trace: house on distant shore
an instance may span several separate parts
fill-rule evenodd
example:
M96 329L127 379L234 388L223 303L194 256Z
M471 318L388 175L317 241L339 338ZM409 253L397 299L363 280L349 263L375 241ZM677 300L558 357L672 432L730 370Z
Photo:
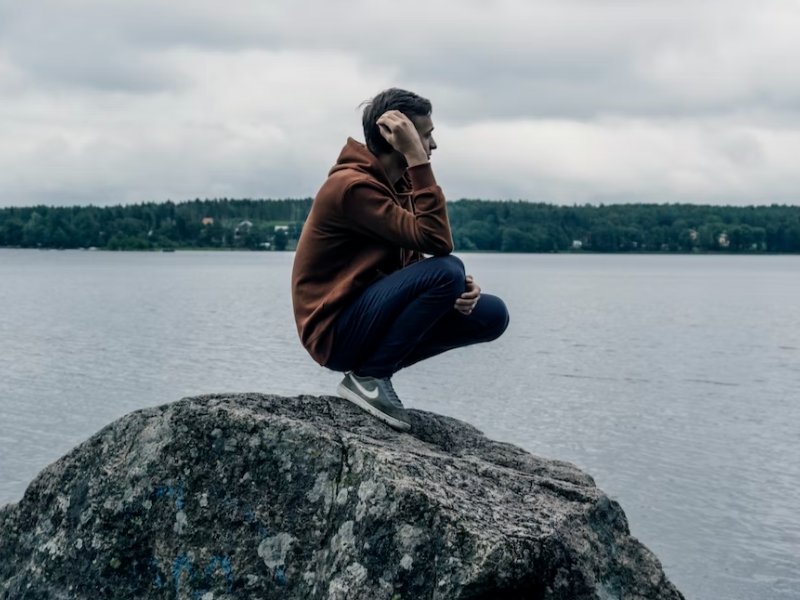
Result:
M205 226L210 226L214 224L214 219L209 217L207 217L202 219L202 225Z
M581 249L583 244L582 241L578 240L573 240L572 244L572 248L575 249Z
M234 238L237 239L239 238L241 234L247 233L254 224L248 220L242 220L236 227L234 231Z

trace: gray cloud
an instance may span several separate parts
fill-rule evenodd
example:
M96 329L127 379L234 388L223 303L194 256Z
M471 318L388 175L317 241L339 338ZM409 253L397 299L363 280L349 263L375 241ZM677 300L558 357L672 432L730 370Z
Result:
M800 152L800 73L790 57L800 55L800 6L780 0L683 0L643 2L628 0L534 0L407 2L401 12L388 3L363 0L196 1L166 3L159 0L36 0L0 5L0 122L6 124L0 144L0 205L39 202L72 203L83 198L99 203L202 196L312 196L347 135L359 135L357 104L390 84L408 87L432 98L441 149L435 165L451 196L534 197L569 202L599 198L743 202L790 198L800 181L789 157Z
M484 108L490 116L543 115L584 117L612 112L647 114L690 114L694 111L728 111L735 107L770 106L796 107L800 98L797 70L785 58L800 53L800 10L776 0L759 3L746 0L647 2L608 0L469 2L407 2L399 19L385 3L350 0L333 3L314 0L263 2L240 0L221 7L217 2L166 3L153 1L108 3L41 0L20 4L8 21L20 64L44 70L51 76L60 72L98 73L100 81L110 80L105 65L118 67L120 83L144 77L136 55L180 47L231 52L246 50L337 50L349 53L378 68L390 68L404 80L454 88L476 103L465 110ZM91 57L102 63L94 69ZM160 87L167 78L156 77Z

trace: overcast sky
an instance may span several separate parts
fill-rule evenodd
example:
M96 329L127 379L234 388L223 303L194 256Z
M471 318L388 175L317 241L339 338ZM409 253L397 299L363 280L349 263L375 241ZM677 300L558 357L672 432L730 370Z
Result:
M438 146L433 158L434 170L448 198L524 199L560 203L643 201L735 204L800 203L800 0L407 0L401 3L372 0L10 0L0 3L0 206L39 204L107 204L217 197L313 197L349 134L363 141L358 104L389 86L405 87L431 99Z

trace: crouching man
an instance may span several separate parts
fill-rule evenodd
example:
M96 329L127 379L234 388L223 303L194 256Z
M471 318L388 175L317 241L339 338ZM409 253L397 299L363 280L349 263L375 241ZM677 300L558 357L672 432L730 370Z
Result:
M293 306L300 340L315 361L327 368L345 373L337 393L398 430L410 430L409 418L392 385L392 375L405 367L452 349L497 339L509 325L509 315L502 299L485 294L467 273L461 260L451 255L453 244L444 195L435 180L429 160L435 146L430 102L406 90L388 89L371 100L364 109L363 124L366 145L349 138L316 197L298 243L292 274Z

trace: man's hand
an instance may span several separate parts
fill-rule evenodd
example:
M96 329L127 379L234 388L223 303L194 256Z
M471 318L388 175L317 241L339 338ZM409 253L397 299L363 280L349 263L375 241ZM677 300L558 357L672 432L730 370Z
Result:
M466 275L466 290L456 302L454 308L465 315L470 315L480 298L481 289L474 281L472 275Z
M427 163L428 158L415 126L407 116L396 110L391 110L384 113L377 121L381 135L386 139L393 148L405 156L409 167Z

